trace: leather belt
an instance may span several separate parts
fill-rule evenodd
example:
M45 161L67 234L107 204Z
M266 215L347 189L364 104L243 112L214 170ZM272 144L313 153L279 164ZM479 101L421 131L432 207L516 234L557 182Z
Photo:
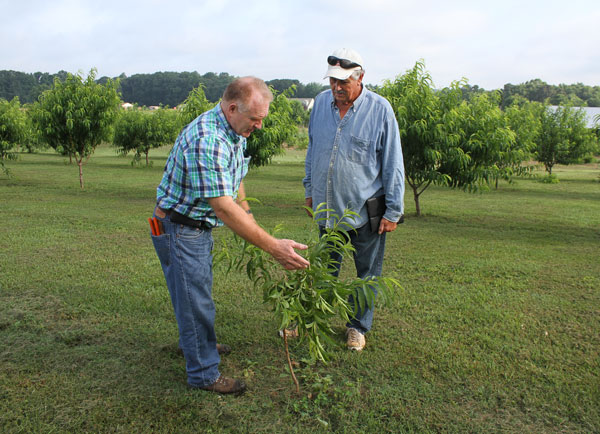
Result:
M158 217L164 218L165 216L169 216L170 221L177 224L181 224L187 226L204 230L209 230L213 227L205 221L197 220L188 217L173 210L167 210L157 207L155 212Z

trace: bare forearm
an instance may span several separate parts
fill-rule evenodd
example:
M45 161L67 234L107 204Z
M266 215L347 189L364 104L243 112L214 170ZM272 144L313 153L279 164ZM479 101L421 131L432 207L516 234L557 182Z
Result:
M269 253L273 257L285 268L289 270L293 270L305 268L311 264L303 257L296 253L295 249L306 250L307 246L292 240L274 238L265 231L254 221L253 217L249 214L229 196L220 197L209 199L209 203L219 218L238 235L247 241Z
M245 199L246 199L246 195L244 185L242 181L238 190L238 194L237 198L235 202L247 213L251 213L249 204L248 203Z
M269 253L272 253L276 240L259 226L255 221L251 214L248 214L249 207L246 201L239 203L234 202L232 198L226 196L208 200L218 218L220 219L239 236ZM241 187L238 194L243 193L243 189Z

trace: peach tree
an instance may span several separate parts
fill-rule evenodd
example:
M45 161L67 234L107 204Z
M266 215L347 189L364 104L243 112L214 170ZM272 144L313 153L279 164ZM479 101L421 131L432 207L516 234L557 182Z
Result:
M392 294L392 288L401 286L397 280L387 277L349 278L345 279L336 277L332 274L340 264L332 258L332 253L337 253L343 257L353 255L354 249L349 240L348 232L354 230L347 221L357 214L347 209L342 216L338 216L324 204L320 204L313 213L310 208L306 208L312 217L312 225L305 255L311 265L304 270L292 271L284 270L272 257L262 250L234 235L232 244L223 240L223 248L215 256L216 263L225 263L229 269L244 270L256 288L262 289L264 303L270 304L276 316L280 330L287 330L297 328L301 341L307 341L311 361L327 362L330 356L327 346L339 345L334 339L333 320L338 318L346 322L354 316L358 307L362 309L367 305L372 307L375 301L375 288L383 302ZM298 393L299 384L294 374L287 341L288 334L284 332L283 337L286 356L291 375ZM318 225L325 222L328 213L334 224L321 235ZM354 307L347 301L351 295L357 302ZM278 227L275 232L282 228Z

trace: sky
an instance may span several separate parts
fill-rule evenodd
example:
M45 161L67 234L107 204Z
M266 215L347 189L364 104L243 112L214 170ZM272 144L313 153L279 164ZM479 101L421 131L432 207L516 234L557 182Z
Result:
M339 47L353 48L360 53L364 61L366 83L380 85L412 69L417 61L423 61L437 89L462 79L487 90L502 88L506 83L519 84L537 78L550 84L573 83L600 86L600 0L545 1L515 0L414 0L167 0L101 0L0 0L0 70L55 73L61 70L87 75L92 68L97 69L97 77L127 75L165 71L225 72L235 76L255 75L263 79L296 79L305 84L312 82L325 84L326 57Z

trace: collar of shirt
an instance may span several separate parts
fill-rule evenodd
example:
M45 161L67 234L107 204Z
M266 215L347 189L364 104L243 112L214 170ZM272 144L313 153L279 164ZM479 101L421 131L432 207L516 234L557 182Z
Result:
M361 92L358 97L354 100L353 104L350 108L353 112L357 112L356 111L365 99L365 94L369 91L361 83ZM333 109L337 109L335 99L333 96L333 91L331 94L332 98L331 105Z

